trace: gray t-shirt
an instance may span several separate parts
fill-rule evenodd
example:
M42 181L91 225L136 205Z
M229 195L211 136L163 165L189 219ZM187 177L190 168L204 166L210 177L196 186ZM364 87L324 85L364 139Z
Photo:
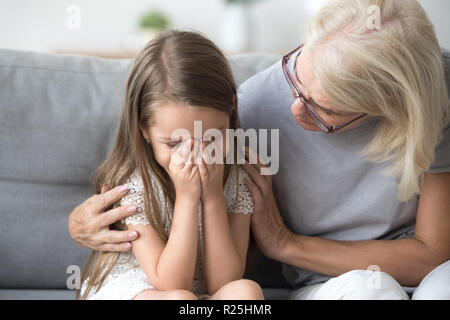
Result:
M281 214L288 228L294 233L330 239L351 241L381 239L393 239L413 236L418 204L418 196L406 202L399 202L397 198L397 179L380 173L388 165L372 163L357 154L370 140L374 133L374 129L379 120L370 116L360 126L345 132L333 134L306 131L297 124L290 111L293 100L290 90L282 72L281 61L277 63L246 81L239 89L239 115L243 129L279 129L279 171L273 178L273 188ZM329 277L283 263L282 268L285 279L294 288L326 281ZM445 132L445 138L436 150L436 159L428 172L450 172L450 127ZM295 59L291 59L291 71Z

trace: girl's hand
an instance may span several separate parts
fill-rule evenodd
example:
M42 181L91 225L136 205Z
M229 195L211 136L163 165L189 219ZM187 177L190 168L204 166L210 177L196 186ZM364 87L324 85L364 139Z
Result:
M173 151L169 165L169 174L175 186L176 192L176 197L186 197L192 200L200 200L201 194L201 185L198 166L194 162L196 150L192 148L194 145L192 139L190 139L183 142L177 147Z
M224 164L217 163L211 158L209 154L205 154L204 152L206 145L204 141L201 145L201 157L199 165L199 170L202 190L201 199L203 203L210 201L214 199L218 199L223 200L224 198L223 182L224 168Z

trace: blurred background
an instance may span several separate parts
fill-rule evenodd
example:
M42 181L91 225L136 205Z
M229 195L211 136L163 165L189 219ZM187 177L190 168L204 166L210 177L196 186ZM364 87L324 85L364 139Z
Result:
M132 58L140 48L158 32L167 28L180 28L200 31L216 43L228 54L251 52L285 53L296 47L301 40L302 29L306 21L328 1L326 0L98 0L0 0L0 47L7 48L48 52L85 54L113 58ZM450 0L419 0L434 23L441 46L450 49Z

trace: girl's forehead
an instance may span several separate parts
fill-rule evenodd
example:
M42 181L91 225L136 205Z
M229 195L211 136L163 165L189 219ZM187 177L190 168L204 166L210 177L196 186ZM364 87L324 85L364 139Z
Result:
M162 131L165 133L171 132L177 129L185 129L189 131L199 130L199 125L202 132L212 128L219 129L228 128L229 120L229 116L223 111L209 107L188 106L181 104L167 104L160 108L155 112L151 127L153 130Z

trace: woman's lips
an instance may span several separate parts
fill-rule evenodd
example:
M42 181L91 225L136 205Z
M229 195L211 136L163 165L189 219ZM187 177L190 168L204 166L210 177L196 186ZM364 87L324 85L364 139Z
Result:
M311 126L315 125L311 123L307 121L306 121L300 117L295 117L296 121L300 124L300 123L305 124L307 124Z

